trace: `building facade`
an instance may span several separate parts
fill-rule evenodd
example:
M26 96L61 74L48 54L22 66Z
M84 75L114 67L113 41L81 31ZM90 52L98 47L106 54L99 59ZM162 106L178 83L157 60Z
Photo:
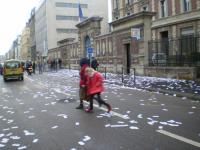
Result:
M136 71L136 74L141 75L178 78L191 79L200 78L200 73L199 69L200 65L200 40L199 36L200 26L200 0L120 0L112 0L112 15L113 21L109 24L112 26L112 30L106 34L102 34L99 25L102 21L101 17L91 17L77 24L79 34L77 56L75 54L72 62L71 60L73 52L69 48L68 52L68 65L77 68L78 66L78 61L82 57L88 57L87 48L93 48L92 56L96 57L100 65L99 69L103 69L106 67L109 72L130 74Z
M29 40L30 50L29 49L30 53L31 60L35 62L36 60L36 45L35 30L35 8L33 8L31 12L31 14L30 18L28 22L28 25L30 29L30 38Z
M21 50L20 52L21 60L27 61L25 60L31 60L31 56L30 45L30 41L29 43L30 39L30 27L29 29L28 24L26 24L26 26L23 30L21 36L21 42L20 40L21 46Z
M108 31L108 13L107 0L103 0L99 1L93 0L87 1L89 0L82 0L78 1L70 0L44 0L44 1L38 9L37 8L36 15L36 48L38 55L42 56L43 57L47 57L47 54L48 50L54 49L59 46L58 45L59 41L62 41L69 38L74 38L76 42L78 39L78 30L76 26L76 24L85 19L91 16L94 16L100 13L105 17L104 22L102 22L102 27L101 29L103 33L109 32ZM80 18L79 13L79 2L83 14L82 18ZM94 7L98 5L99 7Z

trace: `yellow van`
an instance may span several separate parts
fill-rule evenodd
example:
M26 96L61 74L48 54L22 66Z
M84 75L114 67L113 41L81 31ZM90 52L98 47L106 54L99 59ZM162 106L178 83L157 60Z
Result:
M21 62L18 60L8 60L4 62L3 74L4 80L5 81L9 80L10 79L15 79L22 80L24 79L23 74L23 68Z

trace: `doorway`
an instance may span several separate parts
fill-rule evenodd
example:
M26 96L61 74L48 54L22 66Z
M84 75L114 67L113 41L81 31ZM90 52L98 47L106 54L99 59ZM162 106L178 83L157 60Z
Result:
M169 53L169 44L168 37L169 39L168 35L168 31L162 31L164 32L160 32L161 38L161 53L165 53L166 55L167 57Z
M126 74L130 74L131 64L131 58L130 47L130 43L126 44L125 45L125 72Z

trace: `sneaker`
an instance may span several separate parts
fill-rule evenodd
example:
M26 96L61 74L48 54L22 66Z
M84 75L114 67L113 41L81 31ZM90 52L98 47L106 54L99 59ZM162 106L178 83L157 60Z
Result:
M75 108L77 109L83 109L83 104L80 104L80 105Z
M110 105L108 107L107 113L111 113L110 112L112 109Z
M85 112L89 113L93 113L93 110L89 108L88 108L84 110L86 111Z

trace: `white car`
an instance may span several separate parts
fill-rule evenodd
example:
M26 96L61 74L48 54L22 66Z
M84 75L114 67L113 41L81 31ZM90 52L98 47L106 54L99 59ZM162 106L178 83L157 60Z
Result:
M153 66L154 65L166 65L167 62L166 58L167 60L167 58L165 53L154 53L152 57Z

